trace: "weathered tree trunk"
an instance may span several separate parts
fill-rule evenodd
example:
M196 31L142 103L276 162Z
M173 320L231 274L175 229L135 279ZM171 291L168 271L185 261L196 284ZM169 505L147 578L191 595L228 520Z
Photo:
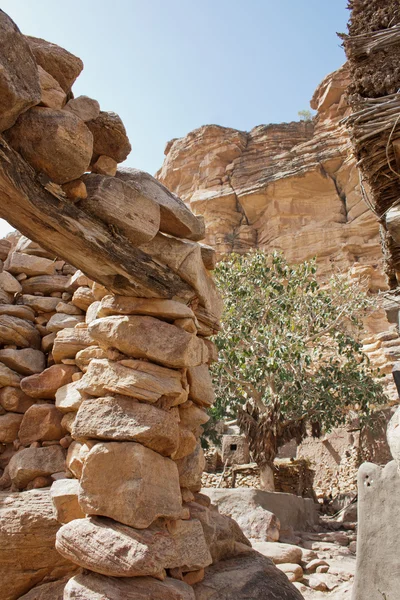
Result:
M274 492L275 490L274 476L272 467L268 465L263 465L260 469L260 487L263 491Z
M88 276L117 294L134 296L167 298L178 297L189 303L196 295L193 289L169 268L153 260L150 255L133 246L124 236L97 218L86 213L73 203L58 193L51 193L39 182L34 170L0 136L0 216L25 235L81 270Z

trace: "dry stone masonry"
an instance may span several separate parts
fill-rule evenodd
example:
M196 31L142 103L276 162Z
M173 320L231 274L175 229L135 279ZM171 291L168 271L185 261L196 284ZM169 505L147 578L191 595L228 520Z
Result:
M286 600L302 597L270 560L255 552L237 524L212 506L209 498L199 492L205 462L199 439L214 397L208 366L217 356L209 337L217 330L222 307L210 271L216 261L212 250L197 243L204 237L204 220L194 216L181 200L149 175L133 169L117 169L131 149L120 116L102 111L96 101L84 96L75 99L70 88L82 69L82 61L65 50L38 38L25 38L11 20L0 11L0 126L0 214L28 236L0 242L0 440L1 444L0 553L0 585L2 600L62 598L66 600L194 600L274 597Z

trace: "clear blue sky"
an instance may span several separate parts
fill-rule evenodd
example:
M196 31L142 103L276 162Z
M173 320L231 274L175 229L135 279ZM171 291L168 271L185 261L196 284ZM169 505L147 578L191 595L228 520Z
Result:
M314 90L323 77L343 64L345 57L335 32L345 32L348 16L346 0L27 0L2 0L0 7L13 18L23 33L40 37L61 45L81 58L86 66L74 87L75 95L85 94L99 100L102 110L113 110L122 117L132 144L132 152L126 163L153 173L162 165L164 144L172 138L183 136L196 127L211 123L247 130L259 124L297 120L297 112L308 107ZM0 224L0 234L5 231L4 224Z

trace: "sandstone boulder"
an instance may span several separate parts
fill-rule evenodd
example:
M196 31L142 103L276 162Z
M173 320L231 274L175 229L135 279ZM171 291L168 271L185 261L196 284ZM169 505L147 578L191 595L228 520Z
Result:
M75 291L72 299L72 303L81 309L85 311L87 310L91 303L95 301L95 299L92 291L89 287L85 286L80 286Z
M64 359L74 358L78 352L94 344L95 343L87 328L66 328L57 333L52 352L54 360L57 363Z
M30 375L42 372L45 368L45 356L43 352L30 348L25 348L23 349L4 349L0 350L0 362L1 362L10 368L23 375Z
M198 428L208 422L210 418L205 411L189 401L179 407L180 421L181 426L185 427L191 431L198 431Z
M8 386L0 389L0 404L6 411L10 411L16 413L24 413L36 402L28 396L19 388L18 388Z
M205 460L203 451L200 443L198 443L196 449L190 454L181 459L175 461L177 465L179 474L179 480L181 488L187 488L192 491L199 491L201 487L201 476L205 467Z
M35 321L35 312L32 308L21 305L3 304L2 306L0 303L0 315L7 315L27 320L33 322Z
M7 263L7 270L14 275L25 274L29 277L43 275L55 275L55 266L54 261L44 258L32 255L24 254L18 252L14 252L9 255Z
M6 271L2 271L0 274L0 288L4 291L11 294L15 294L21 292L22 288L21 285L15 277L10 273Z
M95 173L114 177L117 171L118 164L113 158L103 155L101 155L91 166L92 172Z
M69 277L62 275L40 275L38 276L30 277L22 282L23 300L27 294L29 296L39 293L45 296L55 292L61 292L61 293L69 291L70 281ZM42 302L45 300L37 298L36 302ZM42 312L49 312L45 310Z
M85 316L85 322L87 325L89 324L97 318L98 318L98 313L100 306L100 301L95 301L89 306Z
M45 369L42 373L29 376L22 379L21 384L22 391L32 398L51 399L55 399L55 395L58 389L72 381L72 375L80 370L76 366L72 365L57 364Z
M88 572L88 573L78 575L69 580L65 588L64 595L64 600L160 600L196 600L192 587L183 582L172 578L168 578L163 581L158 581L151 577L117 578L109 578L105 576ZM287 600L292 600L289 596Z
M205 506L194 500L185 504L189 510L191 519L196 519L201 523L206 542L211 554L213 562L217 562L224 559L229 558L237 554L235 547L236 542L252 547L250 543L241 531L239 527L234 520L224 515L219 514L218 510L214 507ZM197 498L202 495L196 494Z
M212 247L205 244L200 244L201 254L204 265L208 270L214 270L216 266L217 260L216 251Z
M20 451L12 457L9 463L9 472L12 483L19 489L23 489L27 486L29 482L38 477L51 475L55 473L63 471L65 467L65 454L61 446L55 445L54 446L38 448L28 448Z
M216 288L214 281L207 270L204 266L201 254L201 250L199 244L186 240L182 240L159 233L151 241L141 246L142 250L150 255L155 259L168 266L171 270L175 272L195 290L200 300L200 304L206 308L218 320L222 314L223 306L219 293Z
M100 309L98 315L99 318L114 315L141 315L150 316L172 321L182 318L194 318L195 316L191 308L184 304L173 300L140 298L126 296L110 295L106 295L101 301Z
M61 184L79 178L88 168L90 163L93 145L93 137L83 121L71 113L61 110L57 110L44 107L34 107L22 115L12 129L8 131L7 138L11 146L16 150L39 172L44 172L53 182ZM45 130L47 135L42 135Z
M101 111L98 117L86 123L93 135L93 162L95 162L100 155L105 155L111 157L118 163L123 162L127 157L132 149L127 136L125 128L119 116L112 112L107 112Z
M15 387L19 387L22 377L22 376L11 369L7 367L7 366L0 362L0 387L8 387L6 386Z
M123 397L107 397L84 400L79 409L71 431L73 438L77 440L96 439L122 441L132 441L140 443L164 456L169 456L175 452L178 446L179 438L178 415L176 410L167 412L148 404L133 401Z
M86 186L81 179L76 179L71 181L70 181L63 184L62 187L63 192L66 194L67 198L73 202L78 202L87 198L87 191Z
M296 564L300 564L302 560L302 549L299 547L294 545L276 542L253 542L252 546L257 552L270 559L276 564L292 563Z
M194 586L196 600L234 600L263 600L275 598L282 600L302 600L302 596L288 580L285 574L278 570L276 566L268 559L255 552L250 551L241 555L217 563L207 569L204 580Z
M148 173L132 168L124 168L117 171L116 177L128 183L135 190L142 195L149 197L156 201L160 205L161 219L160 229L165 233L178 237L195 240L203 239L205 235L204 221L194 215L186 206L184 202Z
M208 488L203 490L210 498L213 504L217 505L220 513L232 517L238 524L246 536L254 541L271 542L277 542L280 534L280 521L278 517L264 506L266 503L263 498L263 494L269 495L258 490L247 490L243 489L217 490ZM283 513L289 508L295 510L296 506L283 506ZM303 522L307 522L304 514L302 516ZM279 504L278 497L275 504Z
M56 312L58 313L62 313L66 315L82 315L83 311L70 302L67 302L61 301L57 303L56 308Z
M1 10L0 17L0 35L1 45L0 68L0 133L13 126L19 115L40 102L40 89L37 65L27 42L13 21Z
M36 586L28 593L20 596L18 600L63 600L64 590L66 584L69 578L64 578L59 580L46 583Z
M74 114L78 117L84 122L89 121L95 119L99 116L100 110L100 106L97 100L96 100L83 95L70 99L63 109Z
M7 238L6 240L5 238L0 240L0 260L4 261L6 260L11 249L11 243Z
M135 247L152 240L159 230L160 220L160 210L158 204L150 198L142 195L120 180L113 177L97 174L88 174L82 177L86 186L88 195L86 199L81 201L80 207L87 212L97 216L106 223L115 226Z
M176 461L185 457L193 453L196 448L197 444L197 439L193 433L184 427L179 424L179 429L178 446L175 451L171 454L171 458Z
M29 294L22 294L22 300L23 304L31 309L36 312L41 313L51 313L55 311L58 304L60 300L58 298L42 296L37 296ZM66 283L66 280L63 279L63 282ZM65 288L63 285L63 291ZM57 291L58 286L56 286Z
M62 109L66 101L66 94L57 81L39 65L38 66L39 77L41 92L40 104L43 106L54 109Z
M4 444L8 444L14 442L17 438L20 427L23 417L23 415L11 412L0 416L0 443Z
M112 316L95 320L89 326L89 331L92 337L101 344L112 346L124 353L135 358L145 358L172 368L195 366L207 361L207 349L199 338L175 326L149 316Z
M80 507L78 499L79 483L78 479L59 479L52 484L50 491L51 499L53 503L54 511L55 516L58 522L65 524L78 519L83 519L85 516Z
M0 287L0 305L10 305L13 301L14 295L10 293L6 292L2 289Z
M107 359L107 351L104 349L94 345L83 349L78 352L75 357L75 362L78 367L86 374L88 368L90 364L93 359Z
M21 235L15 247L15 251L31 255L41 256L52 260L56 259L56 255L43 248L38 244L25 236Z
M184 402L187 397L187 393L182 386L182 373L144 361L134 360L125 360L121 363L102 359L92 359L86 373L82 378L77 386L79 390L94 396L103 396L112 393L120 394L148 402L156 402L162 395L177 402Z
M215 395L211 377L207 363L198 366L189 368L187 372L189 387L189 398L200 406L209 407L215 402Z
M57 333L63 329L68 328L75 328L76 324L84 322L85 318L81 315L77 315L65 314L57 312L56 314L52 315L47 324L46 328L49 333Z
M70 445L67 452L66 462L66 466L73 475L79 479L81 478L84 463L92 447L97 443L93 441L88 441L87 443L83 444L74 440Z
M277 565L278 569L284 573L290 582L294 582L302 580L304 576L303 570L301 566L297 564L289 563L279 563Z
M82 509L86 514L107 516L127 525L141 529L147 527L159 517L178 518L181 512L181 498L178 471L174 462L139 444L128 442L97 443L89 453L84 464L80 483L79 500Z
M19 434L20 442L24 445L28 445L35 441L44 441L59 440L64 436L65 432L61 424L62 415L53 404L33 404L25 413L20 427Z
M204 534L202 525L200 521L196 519L178 520L169 524L169 530L175 545L175 555L172 560L166 561L165 566L169 568L180 567L183 572L199 570L211 564L212 559Z
M59 388L56 393L55 398L55 405L61 413L76 412L79 408L83 400L82 396L77 387L79 382L74 381Z
M39 38L28 36L27 40L34 55L37 63L39 65L56 79L64 91L68 93L77 77L83 69L83 63L79 58L57 45Z
M166 527L156 526L143 530L135 529L103 517L91 517L72 521L62 527L57 533L56 546L61 555L82 567L98 573L112 577L132 577L147 576L160 577L168 563L175 564L177 555L174 541Z
M0 314L0 343L5 344L15 345L22 348L32 348L36 349L40 348L41 339L38 331L31 322L21 318L4 314Z
M32 490L27 492L8 494L0 492L0 568L1 596L2 600L16 600L36 585L46 580L59 579L76 571L76 567L57 552L55 548L55 538L59 525L54 517L52 504L48 490ZM30 594L25 597L29 600L58 600L58 595L47 596L36 590L34 595Z

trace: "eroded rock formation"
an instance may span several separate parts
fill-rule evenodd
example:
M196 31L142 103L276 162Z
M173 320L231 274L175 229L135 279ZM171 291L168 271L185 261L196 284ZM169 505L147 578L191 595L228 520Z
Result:
M360 268L371 278L371 289L386 287L380 269L382 263L377 221L362 199L357 169L349 151L350 145L347 133L340 121L350 112L343 95L349 82L347 66L326 77L314 94L311 105L318 113L313 122L304 121L285 124L258 126L248 133L213 125L202 127L167 145L165 162L158 174L159 179L186 202L196 214L204 215L207 226L207 242L215 248L219 256L232 250L241 252L256 246L268 250L275 248L283 251L290 261L298 261L317 256L323 272L328 272L332 263L339 268Z

